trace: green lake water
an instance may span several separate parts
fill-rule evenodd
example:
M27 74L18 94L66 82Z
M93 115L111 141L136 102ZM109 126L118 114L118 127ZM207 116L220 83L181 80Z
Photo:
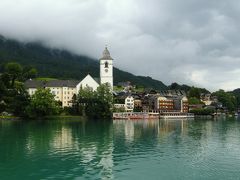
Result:
M11 179L18 179L22 180L33 179L98 179L114 179L145 180L149 179L178 180L198 179L207 180L221 180L240 179L240 119L233 118L229 119L223 119L207 120L202 119L194 120L173 120L129 121L83 121L75 119L69 119L41 121L33 121L29 122L21 121L0 120L0 180Z

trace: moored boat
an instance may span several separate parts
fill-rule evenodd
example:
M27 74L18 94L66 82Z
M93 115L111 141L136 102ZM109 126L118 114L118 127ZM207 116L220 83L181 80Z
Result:
M176 119L180 118L178 119L185 118L194 118L194 114L193 113L189 113L175 112L164 112L160 114L160 118L168 119L172 119L172 118Z
M113 118L114 120L121 119L131 120L146 119L159 119L159 113L147 112L123 112L119 113L113 113Z

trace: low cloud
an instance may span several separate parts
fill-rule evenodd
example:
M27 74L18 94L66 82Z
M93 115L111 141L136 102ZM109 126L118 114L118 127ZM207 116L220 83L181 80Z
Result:
M210 1L206 0L199 1L195 0L176 1L172 0L123 0L119 1L111 0L0 0L0 34L12 38L25 42L40 41L50 47L63 48L78 54L85 55L95 58L99 58L106 43L107 44L114 59L114 64L118 67L138 75L147 75L162 81L167 84L174 82L182 83L204 87L213 90L221 89L229 90L240 87L240 38L238 31L240 27L239 17L240 3L234 0L214 0Z

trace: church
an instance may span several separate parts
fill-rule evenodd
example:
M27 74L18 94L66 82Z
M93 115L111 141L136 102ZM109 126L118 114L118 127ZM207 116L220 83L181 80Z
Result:
M58 101L62 102L62 107L68 107L72 105L71 102L72 99L74 94L78 94L80 88L90 87L94 91L98 88L99 84L103 84L108 83L110 86L112 90L113 88L113 59L110 54L110 53L106 46L105 49L101 58L99 59L100 63L100 82L99 82L89 74L84 78L81 80L54 80L48 81L28 80L25 82L25 86L30 96L31 96L35 93L38 88L46 88L50 89L51 93L55 95L55 100Z

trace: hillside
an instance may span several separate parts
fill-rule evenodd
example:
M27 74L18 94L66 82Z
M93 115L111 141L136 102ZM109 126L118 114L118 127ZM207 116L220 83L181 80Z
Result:
M240 108L240 88L236 89L230 92L231 93L235 96L238 108Z
M50 49L43 46L39 43L28 43L26 44L17 42L17 41L4 38L5 37L0 36L0 73L3 69L3 65L7 62L17 62L23 65L30 65L38 69L39 76L44 77L49 77L63 79L81 79L89 73L94 77L99 77L99 63L98 61L85 56L81 56L75 55L69 52L64 50L54 49ZM167 86L160 81L152 79L151 77L137 76L127 72L121 70L117 68L114 68L114 84L117 84L119 82L129 81L136 85L143 86L149 88L153 88L158 90L162 90L167 89Z

